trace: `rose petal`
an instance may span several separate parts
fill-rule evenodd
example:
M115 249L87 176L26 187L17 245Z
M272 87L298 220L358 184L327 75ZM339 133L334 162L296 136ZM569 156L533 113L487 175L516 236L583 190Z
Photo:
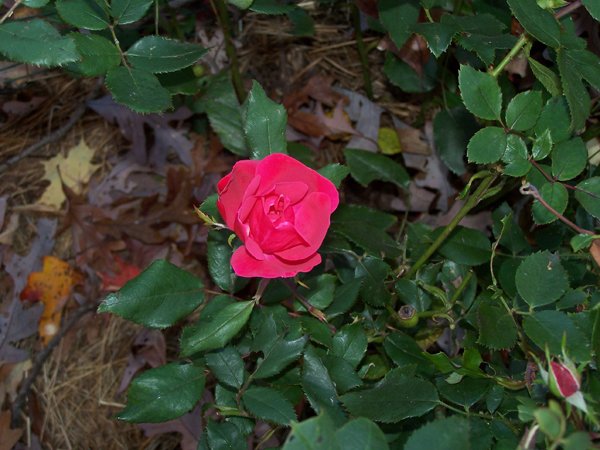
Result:
M232 171L218 182L217 186L219 197L217 204L220 213L228 227L233 230L237 214L247 189L254 178L259 161L251 160L243 160L236 163L233 167Z
M245 243L245 247L252 257L258 260L264 260L266 256L258 244L252 237L248 236L246 239Z
M259 189L256 195L259 196L264 196L272 194L277 195L282 195L288 198L291 205L298 203L308 192L309 188L306 183L299 181L292 181L288 182L284 182L265 188L265 183L261 183L264 189Z
M256 170L256 173L262 175L261 186L267 189L271 186L281 183L288 182L300 181L304 183L308 186L309 192L324 192L330 199L330 213L336 209L339 203L339 194L333 183L318 173L293 158L281 153L276 153L268 156L261 160Z
M285 221L274 223L266 216L260 200L256 202L247 222L251 235L259 245L264 253L269 253L269 254L305 243L303 239L295 229L292 223Z
M300 273L308 272L321 262L321 256L317 253L302 261L296 261L292 264L284 261L272 255L265 255L265 260L259 260L253 257L247 250L245 246L241 246L232 254L231 263L234 271L238 276L249 278L253 277L268 278L285 278L292 277Z
M301 202L297 206L295 210L295 231L303 238L307 245L298 245L294 247L288 247L281 251L276 252L276 255L287 260L301 260L316 252L321 245L324 239L330 224L330 198L326 193L315 192L310 194Z

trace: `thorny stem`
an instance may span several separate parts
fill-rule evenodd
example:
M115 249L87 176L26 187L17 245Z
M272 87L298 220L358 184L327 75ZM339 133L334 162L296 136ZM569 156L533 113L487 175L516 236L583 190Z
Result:
M109 28L114 42L120 54L121 60L124 66L129 69L129 66L124 53L120 45L120 43L116 35L113 25L109 25Z
M529 41L529 37L525 34L522 34L511 50L509 52L494 69L490 71L490 75L496 78L501 74L504 69L510 62L521 50Z
M445 227L443 231L421 256L406 274L406 278L412 278L417 272L429 259L455 229L463 218L477 205L493 182L496 178L497 174L491 174L486 177L483 180L474 192L470 196L449 224Z
M551 213L564 223L575 231L580 234L595 235L592 231L587 230L580 227L565 217L557 211L542 198L537 188L529 183L525 183L520 189L521 194L526 195L531 195Z
M228 11L224 0L211 0L212 7L216 14L219 25L223 32L226 53L230 61L230 70L232 82L239 102L243 103L246 97L246 92L244 88L242 78L240 73L239 64L235 47L233 40Z
M329 326L332 331L335 331L335 327L334 327L328 323L325 314L320 310L311 305L309 301L303 296L298 292L296 286L293 281L287 280L286 279L285 283L288 287L294 296L302 305L307 311L307 312L320 321Z
M558 183L559 181L553 178L548 174L544 170L535 160L531 159L530 161L535 168L541 173L548 182L553 183ZM598 196L593 193L572 185L568 184L569 183L560 182L565 188L569 190L581 192L594 198L600 199Z
M494 78L498 77L502 71L529 41L529 36L524 32L509 52L495 68L491 69L489 72ZM572 13L580 7L583 6L581 0L576 0L558 11L554 16L558 20Z
M356 4L352 2L352 17L355 33L356 43L362 69L364 87L368 98L372 100L373 98L373 92L368 61L366 48L364 43L361 26L360 16L360 12Z
M1 24L14 13L15 9L21 4L22 0L16 0L15 2L10 8L0 19L0 24Z

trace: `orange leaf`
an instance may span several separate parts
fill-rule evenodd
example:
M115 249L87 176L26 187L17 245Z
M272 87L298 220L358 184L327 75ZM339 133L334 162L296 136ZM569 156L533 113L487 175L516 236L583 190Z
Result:
M120 289L125 283L138 275L141 271L141 269L135 265L129 264L117 255L114 256L115 268L110 272L98 272L98 274L102 280L102 290L109 291L115 291Z
M44 311L40 320L38 331L45 345L55 335L59 328L62 314L62 310L72 291L73 287L83 281L83 276L78 272L72 268L65 262L53 256L45 256L43 262L43 267L42 272L34 272L29 275L26 287L21 293L21 300L40 301L44 304Z

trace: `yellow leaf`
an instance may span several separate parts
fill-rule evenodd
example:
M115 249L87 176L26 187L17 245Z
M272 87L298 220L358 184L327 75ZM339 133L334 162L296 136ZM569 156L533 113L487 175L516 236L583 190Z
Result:
M45 173L45 179L49 180L50 184L45 191L37 203L49 206L58 211L66 198L62 188L61 177L64 184L78 194L82 193L84 187L88 182L91 176L97 169L99 165L90 163L94 155L94 150L89 147L82 139L79 144L71 149L66 158L61 154L44 163Z
M402 150L401 144L397 133L395 129L387 127L383 127L379 129L378 136L378 143L381 153L388 155L392 155L400 153Z

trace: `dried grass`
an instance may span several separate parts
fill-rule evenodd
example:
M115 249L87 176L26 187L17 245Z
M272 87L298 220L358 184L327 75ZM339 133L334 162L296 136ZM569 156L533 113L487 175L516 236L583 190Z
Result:
M85 326L61 342L43 368L42 373L36 382L35 389L43 410L43 422L40 432L40 440L47 449L92 449L111 450L165 448L173 448L152 446L150 440L144 438L141 432L136 426L115 420L113 416L120 409L119 402L124 402L123 398L116 399L116 392L127 362L129 350L133 339L140 327L117 317L94 316ZM93 333L97 331L97 338L93 338Z

